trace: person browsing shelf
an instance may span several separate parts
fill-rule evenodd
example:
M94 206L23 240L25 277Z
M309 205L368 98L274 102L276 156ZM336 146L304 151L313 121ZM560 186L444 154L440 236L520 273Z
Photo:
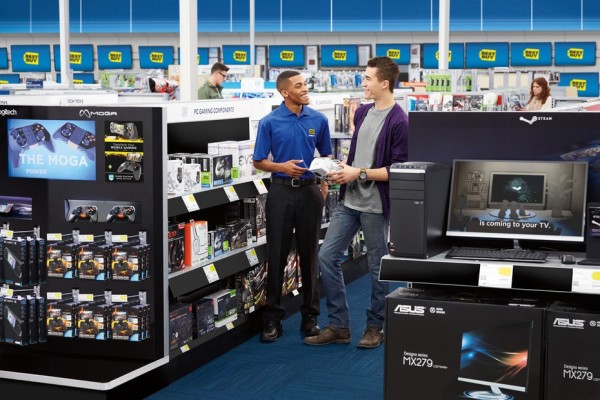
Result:
M230 68L219 62L215 62L211 68L211 73L206 82L202 85L198 91L198 99L222 99L222 88L223 90L222 84L225 80L227 78L227 74Z
M317 280L318 266L318 244L325 195L320 191L318 180L309 168L317 150L320 156L331 156L332 150L328 120L323 114L309 107L308 87L305 78L297 71L284 71L277 78L276 87L284 99L280 106L264 117L259 123L253 159L255 168L271 173L271 184L266 202L266 219L268 250L268 262L266 292L267 303L263 314L264 328L260 336L260 342L274 342L283 334L281 321L286 313L281 301L284 273L295 230L296 243L302 277L303 303L301 307L301 331L308 337L319 333L317 320L320 310L320 299Z
M531 84L529 100L524 108L519 108L518 111L536 111L540 110L542 111L551 109L553 100L550 94L550 88L547 80L543 77L538 77L533 80Z

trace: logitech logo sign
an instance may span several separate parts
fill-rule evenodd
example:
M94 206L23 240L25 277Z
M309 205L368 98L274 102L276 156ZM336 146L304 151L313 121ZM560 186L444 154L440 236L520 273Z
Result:
M521 121L528 123L530 125L534 125L532 124L538 121L551 121L552 119L552 117L540 116L534 116L529 120L522 116L518 119Z
M97 116L118 116L117 112L113 111L90 111L87 109L81 109L79 112L79 116L82 117L91 118Z
M397 305L394 309L394 314L405 315L425 316L425 307L423 306L417 306L405 305L399 304L401 305Z
M0 116L16 116L17 114L17 110L13 109L2 109L4 110L0 110Z

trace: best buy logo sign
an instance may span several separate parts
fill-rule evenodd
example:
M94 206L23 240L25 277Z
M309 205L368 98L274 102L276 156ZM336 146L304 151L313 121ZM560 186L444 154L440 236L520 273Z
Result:
M449 50L448 53L448 61L450 62L452 59L452 51ZM439 51L440 50L436 51L435 56L436 60L440 61L439 60Z
M3 84L8 84L10 83L6 80L0 80L0 84L5 85Z
M479 51L479 56L480 60L484 61L495 62L496 60L496 50L490 49L483 49Z
M334 60L341 61L346 61L347 59L347 52L344 50L336 50L332 52L332 57Z
M121 63L122 61L122 52L116 51L112 51L108 53L108 58L110 62L117 63Z
M580 48L569 48L567 52L567 56L571 59L582 60L584 55L584 50Z
M74 84L83 84L83 80L75 79L73 81Z
M538 49L526 48L523 52L523 56L525 59L532 60L539 60L540 52L540 50Z
M280 54L280 59L283 61L294 61L294 52L292 51L281 51Z
M156 63L163 63L164 55L164 53L158 52L151 52L149 56L151 62Z
M582 79L572 79L570 82L570 86L575 87L576 87L578 91L585 91L586 89L587 81Z
M392 59L400 59L400 50L398 49L388 49L386 52L386 56Z
M247 52L245 51L234 51L233 55L233 59L238 62L246 62L247 58Z
M39 53L31 52L25 52L23 56L23 60L25 64L32 65L38 65L39 63Z

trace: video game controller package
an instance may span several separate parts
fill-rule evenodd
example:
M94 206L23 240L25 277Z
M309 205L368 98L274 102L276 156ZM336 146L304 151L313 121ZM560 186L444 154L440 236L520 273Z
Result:
M134 341L139 341L143 340L142 332L146 329L139 329L146 319L145 314L147 311L147 307L139 304L134 305L126 303L113 306L112 311L112 319L111 324L112 336L112 340Z
M28 309L27 298L20 296L16 296L12 297L4 297L3 305L4 317L4 328L5 342L8 343L23 346L29 344Z
M213 303L213 299L201 299L196 301L192 304L194 313L193 335L196 339L205 334L215 329L214 310Z
M46 268L48 277L73 279L78 277L78 258L81 245L73 243L49 243L47 247L47 251Z
M102 243L91 243L83 245L80 251L78 264L79 278L90 280L97 280L101 281L110 279L112 271L112 256L113 246Z
M192 312L193 308L191 304L178 303L170 307L169 316L169 346L170 350L174 350L180 348L193 340L193 314Z
M115 280L136 281L140 281L140 259L144 257L139 253L143 250L138 246L130 246L126 244L117 246L113 247L112 260L112 279Z
M29 265L27 249L27 242L25 239L18 237L12 238L5 238L3 245L3 259L4 281L9 284L17 286L24 286L24 282L24 279L29 280ZM29 285L27 281L25 285Z
M167 162L167 191L169 195L181 195L184 191L183 161L180 159L168 159Z
M78 333L77 320L78 303L73 302L72 299L65 299L63 300L48 302L46 308L46 320L47 336L54 336L70 338L77 337Z
M77 316L79 334L79 338L101 340L106 340L111 338L111 316L112 306L104 303L98 303L92 302L81 304L78 309L78 318Z

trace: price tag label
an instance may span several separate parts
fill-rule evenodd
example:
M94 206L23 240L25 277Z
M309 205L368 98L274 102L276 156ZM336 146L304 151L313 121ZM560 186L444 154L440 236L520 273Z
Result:
M94 235L92 234L87 234L83 235L79 235L79 242L82 243L89 243L94 242Z
M0 295L11 297L12 297L13 293L14 293L13 289L12 289L8 287L1 287L0 290Z
M596 294L600 294L600 269L577 268L573 268L572 287L573 292Z
M0 232L0 236L3 237L9 238L13 238L14 231L6 229L1 229Z
M485 287L504 288L512 288L513 265L510 265L498 263L480 263L479 280L479 286Z
M253 249L248 250L245 252L249 263L251 267L252 266L256 265L260 262L259 261L255 248L251 248Z
M259 194L264 194L268 193L268 190L263 180L262 179L258 179L253 181L256 188Z
M94 295L90 293L91 294L79 294L79 301L82 302L92 302L94 299Z
M60 233L47 233L46 239L48 240L46 241L62 241L62 234Z
M255 306L251 306L249 309L249 313L253 313L255 310Z
M182 196L182 200L183 200L188 212L196 211L200 209L199 205L198 205L195 197L192 193L188 195Z
M185 345L180 347L181 352L184 353L185 353L190 350L190 348L188 344Z
M128 301L128 296L125 294L117 294L111 296L111 299L113 303L123 303Z
M112 235L112 239L113 243L127 243L128 241L128 235L124 234L119 234L121 235Z
M225 193L227 196L230 202L237 201L239 200L239 197L236 191L234 186L229 186L224 188Z
M227 330L231 330L235 327L234 326L233 322L231 322L226 325Z
M48 292L46 296L48 300L61 300L62 298L62 293L58 292Z
M218 273L214 264L209 264L211 265L204 266L203 268L208 281L210 283L220 280L219 279Z
M296 289L292 291L292 294L294 297L299 295L299 291Z

